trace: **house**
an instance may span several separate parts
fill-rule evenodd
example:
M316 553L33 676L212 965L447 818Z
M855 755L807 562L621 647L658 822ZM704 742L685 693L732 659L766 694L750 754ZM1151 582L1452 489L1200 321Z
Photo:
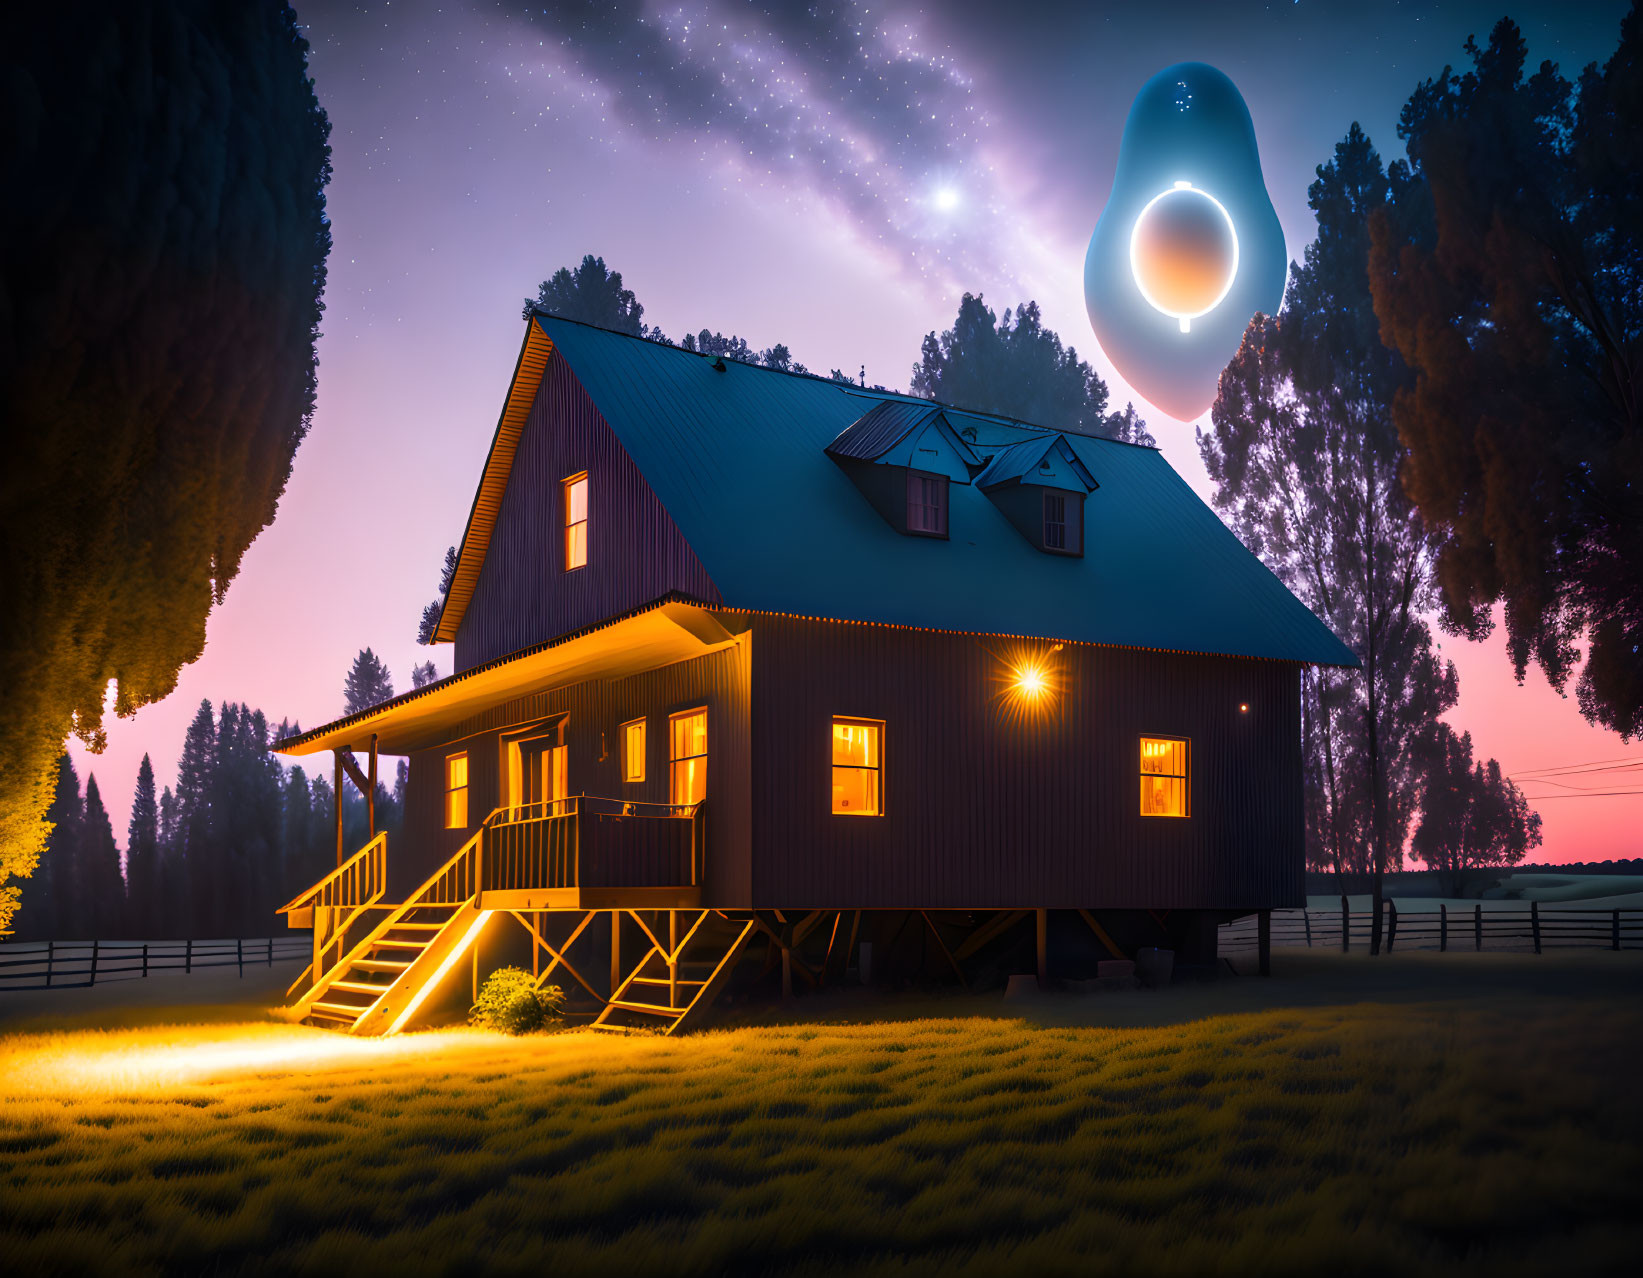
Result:
M1040 976L1048 980L1052 933L1072 928L1102 957L1156 944L1211 964L1219 921L1303 902L1300 674L1307 664L1356 665L1353 655L1228 531L1155 450L698 354L539 313L531 317L469 517L435 639L455 646L452 676L278 744L289 755L335 752L337 776L370 787L352 752L410 757L403 835L338 853L339 870L286 907L292 926L315 926L315 961L293 1010L365 1034L400 1029L497 916L529 940L534 968L600 1008L599 1023L686 1024L748 957L811 982L884 964L909 935L963 980L966 960L1031 926Z

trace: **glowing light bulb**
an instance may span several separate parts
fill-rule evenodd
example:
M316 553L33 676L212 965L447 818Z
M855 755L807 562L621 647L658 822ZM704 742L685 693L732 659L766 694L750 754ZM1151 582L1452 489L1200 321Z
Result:
M1215 197L1185 181L1178 181L1152 198L1137 217L1130 236L1130 261L1133 278L1143 298L1156 310L1178 320L1180 332L1190 333L1190 321L1213 310L1226 296L1236 279L1239 262L1238 237L1229 212Z
M1042 670L1035 666L1027 666L1018 670L1015 686L1018 692L1027 697L1035 699L1042 695L1046 689L1046 681Z

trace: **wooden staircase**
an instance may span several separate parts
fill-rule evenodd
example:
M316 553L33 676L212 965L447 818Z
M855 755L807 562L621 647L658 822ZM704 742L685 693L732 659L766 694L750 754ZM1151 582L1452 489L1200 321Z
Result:
M592 1023L592 1028L610 1030L644 1027L670 1034L679 1032L711 1006L759 925L753 920L737 921L715 911L702 911L682 939L663 941L645 928L652 945L613 994L606 1007Z
M493 912L479 908L477 863L480 834L476 833L457 853L401 905L393 909L365 937L319 974L311 987L288 1008L290 1018L365 1036L397 1034L478 939Z

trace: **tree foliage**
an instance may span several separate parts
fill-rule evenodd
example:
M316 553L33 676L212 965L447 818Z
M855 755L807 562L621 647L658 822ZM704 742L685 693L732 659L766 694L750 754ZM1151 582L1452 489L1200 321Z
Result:
M560 316L614 331L648 337L652 331L643 324L644 307L624 285L621 273L607 268L603 258L587 254L576 268L561 267L539 285L537 298L524 300L523 316L528 319L534 309L538 308Z
M911 392L953 405L1071 431L1151 445L1155 442L1130 404L1124 413L1107 414L1108 388L1100 376L1052 331L1043 326L1039 304L1031 301L1005 311L1001 321L979 295L964 294L952 329L923 338L920 361L912 367Z
M1437 565L1446 625L1476 640L1491 632L1496 604L1502 604L1509 649L1521 679L1531 659L1561 689L1579 660L1578 639L1588 642L1576 694L1585 717L1628 736L1643 732L1643 273L1643 15L1635 2L1622 24L1619 47L1604 67L1589 66L1573 85L1550 62L1526 76L1527 45L1517 25L1502 19L1483 48L1468 40L1472 69L1458 75L1451 68L1418 86L1399 118L1410 161L1392 165L1393 201L1373 221L1372 287L1382 334L1413 370L1413 382L1395 403L1396 424L1407 449L1406 488L1440 541Z
M1199 448L1216 490L1215 506L1244 541L1359 656L1361 671L1311 670L1304 685L1305 806L1309 859L1316 868L1373 871L1376 919L1380 913L1382 873L1400 861L1422 782L1417 748L1458 695L1453 665L1438 660L1423 613L1432 601L1430 539L1397 479L1404 454L1393 422L1392 405L1408 376L1397 357L1380 344L1366 276L1370 219L1388 197L1388 178L1367 136L1354 124L1308 191L1318 231L1291 280L1280 316L1254 318L1239 351L1223 373L1209 431L1199 433Z
M1541 819L1513 781L1503 776L1496 760L1474 761L1470 734L1457 736L1448 725L1441 722L1427 743L1420 819L1411 842L1411 855L1440 873L1448 896L1463 896L1467 879L1480 868L1517 866L1531 848L1541 845Z
M306 73L306 46L288 6L183 0L98 0L71 6L36 6L12 15L3 56L5 201L0 206L0 416L6 424L8 455L0 477L0 704L0 882L29 875L44 839L57 759L70 732L98 748L106 690L116 680L115 711L124 716L172 691L179 669L202 652L207 613L225 594L251 541L273 518L314 403L316 341L330 234L322 195L330 173L327 123ZM16 887L0 885L0 933L16 905Z
M442 567L438 589L438 597L425 606L420 619L417 642L424 645L433 644L435 634L458 562L458 549L453 545L448 547Z
M358 653L346 677L344 686L345 714L353 714L390 699L394 696L393 684L387 667L369 646Z

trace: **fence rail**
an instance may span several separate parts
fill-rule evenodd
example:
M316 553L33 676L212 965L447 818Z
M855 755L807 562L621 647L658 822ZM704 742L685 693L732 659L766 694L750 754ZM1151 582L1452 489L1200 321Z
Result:
M153 973L236 966L243 977L245 967L308 958L311 944L307 936L301 934L272 938L159 941L124 941L106 940L0 943L0 991L84 987L103 982L145 978Z
M1524 909L1486 910L1480 907L1414 912L1401 911L1390 900L1383 921L1383 945L1388 949L1531 951L1538 954L1549 948L1643 949L1643 909L1544 907L1533 901ZM1373 923L1373 911L1273 910L1270 919L1271 945L1348 949L1368 947ZM1258 950L1258 917L1248 916L1220 926L1217 952L1227 957Z

